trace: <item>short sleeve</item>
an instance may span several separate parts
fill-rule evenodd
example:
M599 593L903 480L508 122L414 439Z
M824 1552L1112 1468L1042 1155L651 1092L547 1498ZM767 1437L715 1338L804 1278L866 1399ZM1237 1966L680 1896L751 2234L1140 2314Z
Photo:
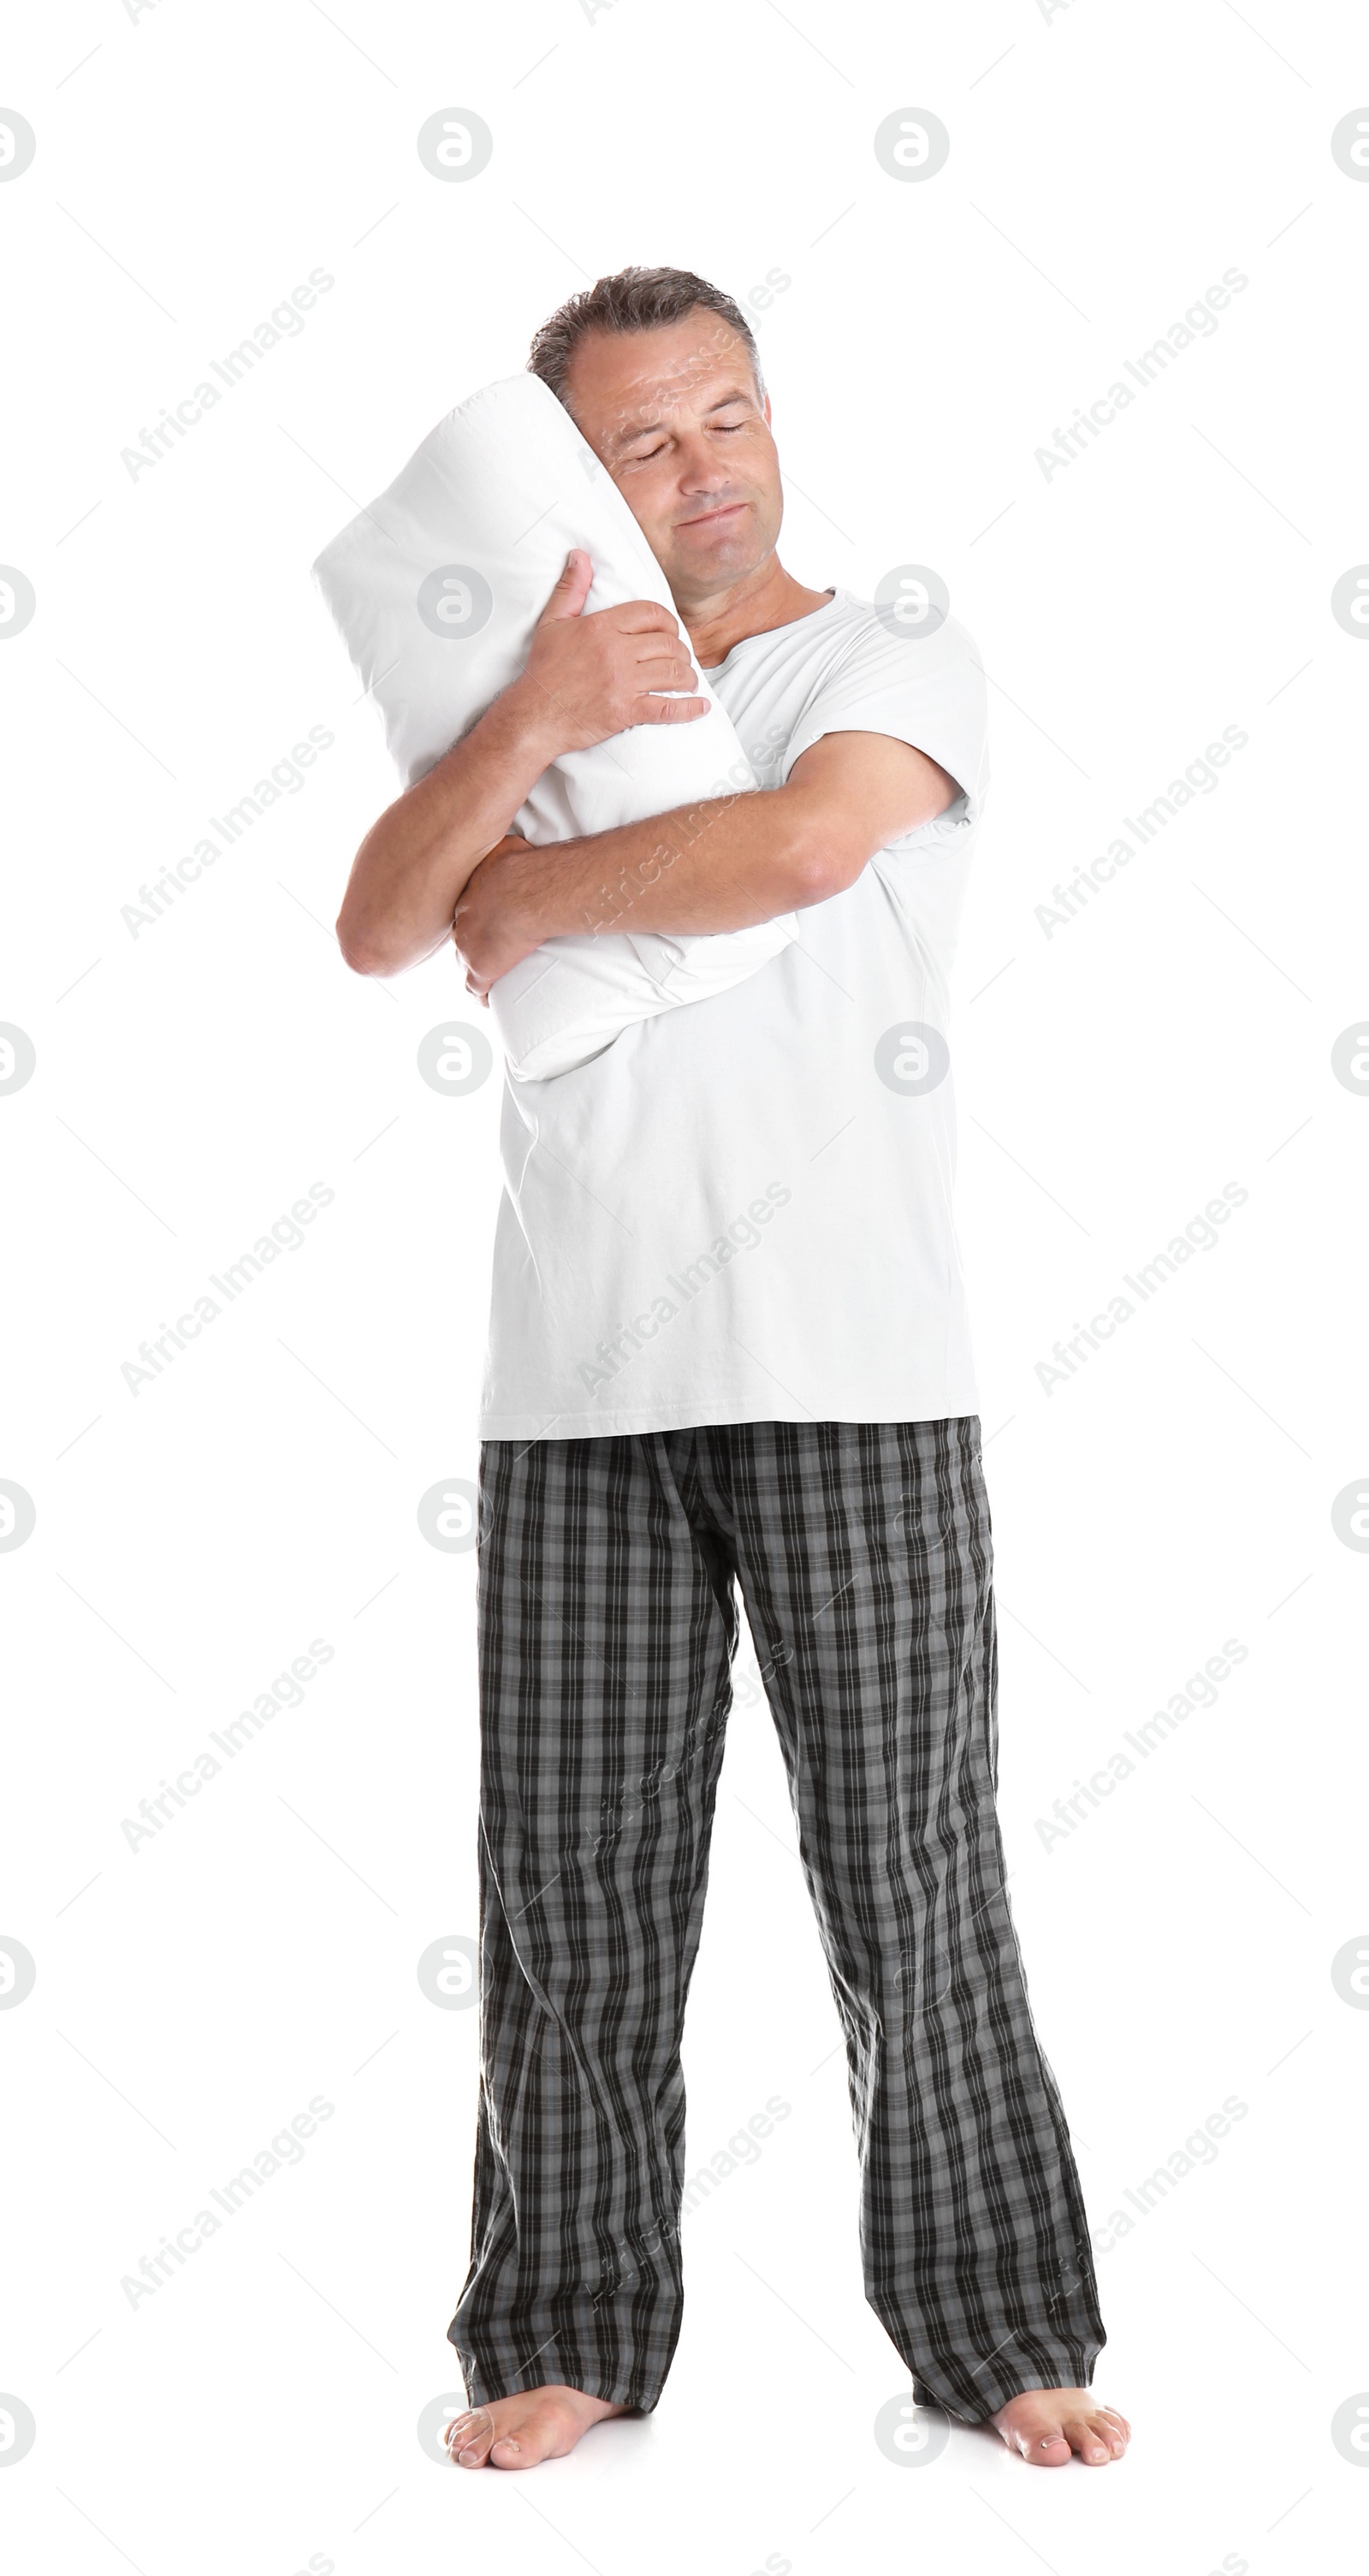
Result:
M961 793L945 812L889 845L896 849L948 838L978 823L988 780L985 679L977 648L968 633L949 617L931 638L912 640L888 632L872 608L868 621L833 668L820 680L787 745L781 777L786 781L797 759L825 734L842 731L884 732L933 758L957 783Z

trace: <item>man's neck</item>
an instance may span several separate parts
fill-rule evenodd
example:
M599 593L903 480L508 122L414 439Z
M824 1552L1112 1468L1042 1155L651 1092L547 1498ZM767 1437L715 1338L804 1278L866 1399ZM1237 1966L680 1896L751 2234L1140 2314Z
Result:
M829 594L810 589L788 576L773 553L764 564L719 594L697 601L674 600L697 659L704 669L716 668L739 641L790 623L828 604Z

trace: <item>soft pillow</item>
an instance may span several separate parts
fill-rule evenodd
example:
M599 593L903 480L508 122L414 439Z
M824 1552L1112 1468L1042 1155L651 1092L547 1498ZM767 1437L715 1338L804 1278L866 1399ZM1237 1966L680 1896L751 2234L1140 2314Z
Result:
M642 597L674 609L663 574L625 501L560 402L537 376L524 374L486 386L438 423L385 493L340 532L312 568L356 669L384 717L387 742L405 786L425 775L524 666L534 626L573 545L589 550L594 574L584 613ZM781 951L796 934L789 915L742 931L677 937L631 930L551 939L491 988L490 1006L515 1077L546 1079L587 1061L628 1025L731 987ZM708 714L677 726L638 725L589 750L568 752L547 768L513 824L534 845L599 831L758 784L735 731L700 669L696 693L711 700Z

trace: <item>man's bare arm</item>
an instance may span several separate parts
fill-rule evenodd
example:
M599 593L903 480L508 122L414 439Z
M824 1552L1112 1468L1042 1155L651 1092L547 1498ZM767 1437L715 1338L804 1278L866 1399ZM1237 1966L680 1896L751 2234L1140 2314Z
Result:
M450 935L454 908L473 871L502 838L543 771L565 751L588 748L635 724L689 722L707 713L707 699L659 693L691 690L698 684L688 648L673 614L655 601L630 602L585 616L582 612L593 574L589 555L573 551L534 632L525 670L428 774L393 803L368 833L355 858L336 930L346 962L359 973L391 975L432 954Z
M955 780L928 756L888 735L853 731L825 735L798 759L784 787L707 801L601 834L536 849L508 838L470 874L456 908L452 938L467 968L467 989L483 996L493 982L549 937L620 930L682 934L737 930L819 902L853 884L877 849L945 810L961 792Z
M381 815L357 851L336 928L345 963L362 974L394 974L432 954L450 935L454 906L473 869L502 838L552 755L545 751L514 686L493 703L467 736Z

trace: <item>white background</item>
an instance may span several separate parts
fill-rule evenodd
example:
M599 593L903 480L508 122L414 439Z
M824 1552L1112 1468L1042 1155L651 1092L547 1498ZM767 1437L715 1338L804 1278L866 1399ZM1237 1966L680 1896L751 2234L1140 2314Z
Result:
M1 2018L9 2249L0 2374L38 2428L0 2487L16 2570L438 2570L470 2550L518 2571L885 2567L1204 2571L1334 2565L1369 2488L1330 2420L1369 2380L1359 2287L1364 2017L1332 1987L1331 1960L1365 1931L1356 1645L1369 1564L1333 1530L1332 1501L1369 1468L1362 1375L1364 1102L1332 1074L1332 1044L1366 1006L1362 796L1352 793L1369 649L1331 616L1332 583L1367 555L1360 326L1369 192L1335 166L1331 129L1369 97L1361 13L1268 0L891 7L521 0L515 7L83 0L12 25L5 94L39 138L32 168L0 190L8 289L3 556L34 584L36 614L0 644L10 885L2 1016L33 1039L37 1071L1 1102L11 1383L0 1472L34 1497L35 1531L0 1563L11 1652L2 1932L35 1956L34 1992ZM686 2053L691 2171L778 2093L792 2116L685 2224L688 2311L664 2401L532 2477L464 2476L423 2456L418 2411L461 2385L445 2331L467 2262L477 2016L425 2000L418 1955L475 1927L474 1558L428 1545L415 1506L437 1480L470 1477L497 1177L498 1078L454 1101L419 1080L418 1041L467 1003L443 957L387 987L348 975L330 933L353 848L395 785L308 574L312 557L456 400L523 364L533 327L576 287L631 260L692 265L742 299L775 268L791 280L758 322L789 498L782 553L800 580L858 591L909 560L938 568L990 672L994 780L957 970L958 1208L974 1321L1002 1622L1002 1816L1035 2011L1075 2131L1110 2339L1095 2384L1136 2426L1123 2468L1037 2475L968 2429L935 2461L885 2457L872 2425L907 2380L860 2286L855 2163L838 2032L764 1703L752 1686L734 1711ZM120 1367L315 1181L335 1194L306 1236L136 1395ZM317 2094L335 2107L297 2162L136 2308L119 2284ZM1231 1637L1249 1649L1240 1670L1095 1813L1046 1849L1036 1822ZM318 1637L334 1658L247 1750L135 1852L120 1823ZM136 938L122 910L316 724L336 736L305 781ZM1231 1180L1249 1200L1112 1341L1047 1394L1035 1366ZM1231 724L1249 744L1129 867L1048 939L1035 909ZM136 479L120 455L318 266L335 280L302 329ZM1248 288L1084 454L1048 479L1034 454L1233 266ZM1230 2094L1249 2106L1218 2152L1104 2251L1109 2215ZM496 139L479 179L444 185L418 162L417 128L448 105L477 110ZM916 104L950 129L945 170L903 185L874 159L876 125Z

